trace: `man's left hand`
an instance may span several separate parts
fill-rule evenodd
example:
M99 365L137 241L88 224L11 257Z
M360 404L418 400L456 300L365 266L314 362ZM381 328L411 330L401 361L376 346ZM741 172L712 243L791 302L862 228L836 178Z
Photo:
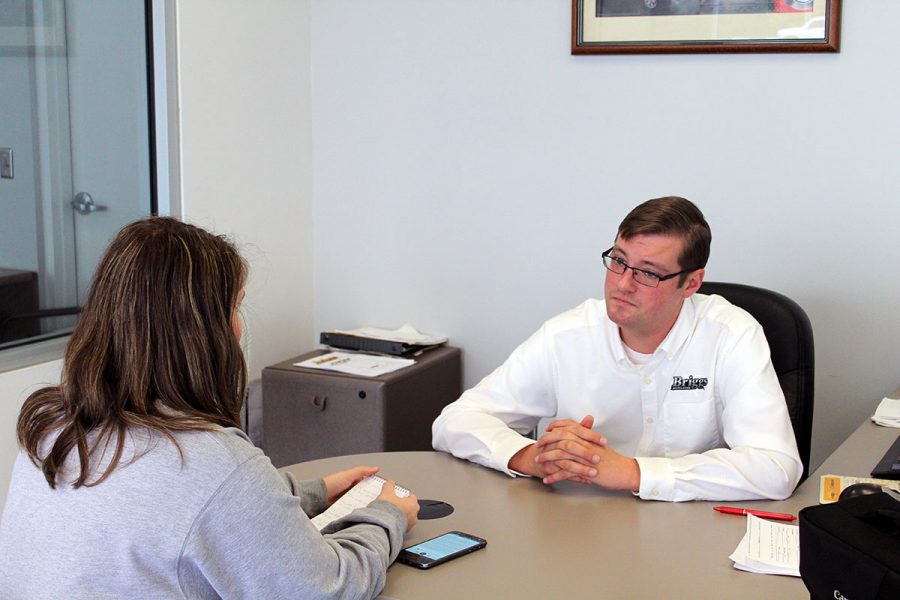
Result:
M546 485L565 480L569 480L585 484L594 484L609 489L619 489L637 492L640 487L640 469L636 460L622 455L609 448L604 437L591 429L594 417L588 415L579 422L566 419L555 421L548 426L547 431L538 441L538 455L535 461L544 466L545 471L549 473L543 480Z

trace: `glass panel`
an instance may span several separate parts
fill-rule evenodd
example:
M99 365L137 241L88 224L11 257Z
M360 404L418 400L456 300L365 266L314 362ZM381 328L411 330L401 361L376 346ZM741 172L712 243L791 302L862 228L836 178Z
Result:
M147 11L144 0L94 0L86 2L0 0L0 349L69 333L83 302L100 253L122 225L151 213L152 206L146 27Z

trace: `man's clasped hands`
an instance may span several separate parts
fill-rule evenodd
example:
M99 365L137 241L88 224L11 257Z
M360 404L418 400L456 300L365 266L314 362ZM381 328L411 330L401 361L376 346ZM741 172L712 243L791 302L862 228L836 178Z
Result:
M608 447L606 437L592 430L594 418L588 414L579 422L569 419L556 420L549 424L544 434L534 443L517 452L509 461L509 468L517 472L542 478L543 483L550 484L565 480L586 484L594 484L608 489L638 491L640 486L640 469L636 460L618 453Z

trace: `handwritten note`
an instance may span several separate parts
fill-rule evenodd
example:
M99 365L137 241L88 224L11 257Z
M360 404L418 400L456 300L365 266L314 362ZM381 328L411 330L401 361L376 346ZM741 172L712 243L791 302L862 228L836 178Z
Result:
M782 575L799 576L799 528L795 525L761 519L752 515L747 515L747 528L744 536L730 557L734 562L735 568L750 572Z

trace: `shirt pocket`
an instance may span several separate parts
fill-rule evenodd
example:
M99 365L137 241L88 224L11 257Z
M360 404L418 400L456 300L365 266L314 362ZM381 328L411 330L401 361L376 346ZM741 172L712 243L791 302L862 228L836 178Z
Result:
M711 399L701 398L694 401L686 401L668 402L663 406L664 426L665 432L664 437L666 457L678 457L694 453L701 453L721 446L720 438L715 409L715 402Z

